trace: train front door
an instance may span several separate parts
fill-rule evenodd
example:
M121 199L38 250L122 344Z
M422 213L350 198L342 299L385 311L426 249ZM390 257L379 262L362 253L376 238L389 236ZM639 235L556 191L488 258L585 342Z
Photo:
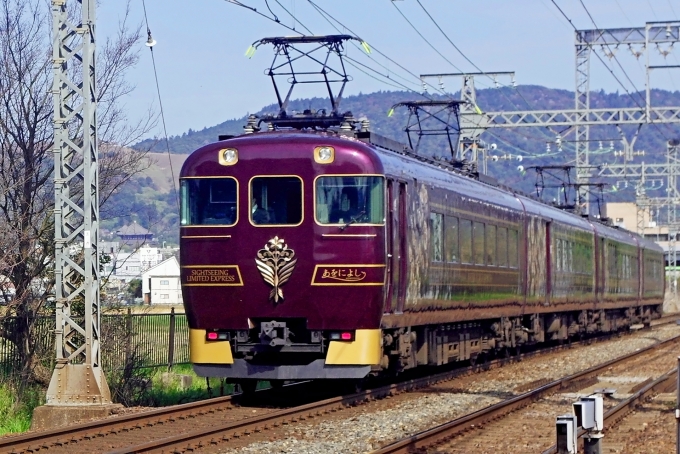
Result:
M385 313L393 312L398 313L403 312L406 292L407 231L406 183L392 180L388 180L387 244L387 266L386 281L388 288L385 306Z

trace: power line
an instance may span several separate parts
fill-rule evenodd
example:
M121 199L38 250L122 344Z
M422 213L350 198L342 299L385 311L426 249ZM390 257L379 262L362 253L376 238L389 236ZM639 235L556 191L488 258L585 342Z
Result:
M346 56L345 57L349 64L367 76L379 82L395 88L399 88L414 91L410 88L390 78L389 75L385 75L370 67ZM280 22L273 11L269 10L274 17L270 17L265 14L258 12L257 9L244 4L242 2L233 0L224 0L226 1L254 12L263 17L300 35L304 35L301 32ZM292 13L277 0L274 1L297 23L310 34L315 34L307 27ZM391 82L386 82L363 70L357 65L360 65L389 80ZM360 48L353 43L359 50Z
M433 17L421 2L418 0L417 1L421 8L432 22L447 40L461 56L467 60L470 64L480 72L485 74L490 79L496 83L498 82L486 73L469 58L462 51L450 38ZM517 94L519 95L530 110L534 110L533 106L529 102L523 94L516 87L512 87ZM407 18L403 14L397 6L397 8L402 16L421 37L423 36ZM512 105L516 110L520 110L513 100L501 91L501 93ZM444 59L448 62L461 73L465 74L465 72L460 70L447 59ZM396 8L396 5L393 1L392 3ZM505 87L507 85L499 84Z
M403 18L411 27L436 53L457 70L462 73L465 72L459 68L447 58L424 36L402 12L394 1L390 0L390 2L395 8ZM473 64L473 66L477 66Z
M323 17L327 18L326 20L330 22L331 19L347 30L355 36L359 36L355 32L328 13L311 0L307 0L317 11ZM409 70L376 48L371 46L372 50L382 56L419 81L421 81L420 77ZM446 93L441 90L437 87L428 83L428 85L441 94L446 95Z
M147 33L148 37L147 44L150 50L154 75L162 121L163 126L164 136L171 174L173 189L178 212L180 211L180 205L178 192L175 183L174 171L172 163L166 124L159 83L158 76L153 49L155 42L152 38L151 32L149 26L147 12L145 4L145 0L142 0L145 21L147 29Z
M349 57L346 54L344 57L352 67L369 77L381 83L383 83L394 88L401 89L411 90L410 88L390 78L389 75L385 75L374 69ZM281 4L279 0L275 0L276 2L295 22L300 24L310 35L314 34L311 30L302 23L297 17ZM389 82L379 79L373 75L363 70L359 66L363 67L370 71L372 71L382 77L391 80ZM352 42L352 44L364 54L364 52L356 43ZM280 24L280 21L275 21L279 24Z

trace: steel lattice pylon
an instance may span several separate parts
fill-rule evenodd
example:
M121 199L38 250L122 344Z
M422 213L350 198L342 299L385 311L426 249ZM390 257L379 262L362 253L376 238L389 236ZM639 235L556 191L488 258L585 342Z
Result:
M52 0L53 28L53 60L54 76L52 93L54 98L55 226L56 365L47 393L47 405L86 405L111 403L110 393L101 365L100 330L99 258L98 244L99 238L98 161L97 140L95 70L95 0L76 0L81 7L82 14L77 23L69 17L65 0ZM84 304L84 314L74 314L72 305L77 302Z

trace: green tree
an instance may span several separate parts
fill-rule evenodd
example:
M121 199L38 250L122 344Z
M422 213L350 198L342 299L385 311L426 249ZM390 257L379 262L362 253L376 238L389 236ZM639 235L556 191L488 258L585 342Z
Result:
M138 298L142 297L142 283L141 279L133 279L128 283L127 292L132 298Z

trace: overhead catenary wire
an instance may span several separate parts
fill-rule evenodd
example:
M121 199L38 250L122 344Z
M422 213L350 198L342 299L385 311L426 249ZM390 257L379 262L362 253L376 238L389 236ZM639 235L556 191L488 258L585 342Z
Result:
M317 11L321 15L330 23L332 20L355 36L360 36L357 34L344 24L320 7L312 0L307 0ZM372 45L371 46L372 50L374 51L416 79L420 82L422 82L419 76L414 73L403 66L388 56ZM431 84L427 83L433 90L442 94L442 95L446 95L446 93L437 87Z
M401 88L414 93L427 99L433 99L425 93L423 93L415 90L401 83L373 68L355 59L346 55L342 58L347 59L349 64L370 77L394 88ZM311 0L307 1L338 33L342 33L336 24L348 31L355 36L359 36L352 30L314 2ZM300 31L285 25L282 21L277 21L273 18L256 10L257 9L235 0L225 0L226 2L231 3L249 10L298 34L303 35ZM379 54L398 67L419 81L421 81L420 77L403 66L371 45L372 50ZM280 1L275 0L278 5L299 25L310 34L313 34L312 30L306 26L289 10L282 5ZM451 95L431 84L427 84L435 90L432 90L450 98ZM363 68L389 81L381 80L361 69ZM531 139L536 137L518 132L518 134ZM373 58L372 61L385 69L388 69ZM525 150L521 151L527 155L532 156L534 153L529 153ZM366 55L362 50L361 55ZM514 105L511 99L508 100Z
M448 35L421 2L420 0L417 0L417 2L421 8L436 27L442 34L445 38L454 48L457 52L475 68L480 72L484 72L469 58L467 56L450 38ZM533 106L529 102L517 88L518 87L513 87L516 92L523 100L530 110L534 110ZM491 76L487 75L494 83L498 83ZM513 101L504 95L513 105L517 108ZM504 86L506 85L500 84Z
M145 3L145 0L142 1L145 22L147 30L148 41L147 42L151 55L152 63L160 110L164 134L164 136L171 174L172 182L172 187L175 194L175 199L178 213L180 209L179 195L175 183L175 179L170 150L165 117L159 83L157 70L153 50L153 46L155 43L152 38L151 31L149 25L147 11Z
M447 40L456 50L462 56L477 70L496 83L496 80L484 71L469 58L462 51L449 37L421 2L417 0L421 8L432 22ZM416 33L446 61L457 70L465 76L465 72L460 69L438 51L403 13L399 8L394 1L390 0L393 6L398 10L401 15ZM530 110L535 110L531 104L516 87L512 87L517 94L519 95ZM507 94L501 91L502 96L505 97L516 110L521 110ZM539 133L548 136L543 130L539 130ZM532 139L535 137L533 137L519 133L519 134ZM477 125L478 126L481 121L481 116ZM552 128L548 128L554 133L555 132ZM501 84L504 88L509 86Z
M369 77L381 83L383 83L394 88L410 90L410 88L394 80L374 69L345 55L344 58L348 60L348 64ZM275 0L278 5L298 24L311 35L314 34L311 29L306 26L292 13L279 2L279 0ZM382 80L360 68L359 65L367 69L365 70L371 71L382 77L391 80L389 82ZM352 43L357 49L361 49L357 44L352 41ZM303 35L299 31L295 30L297 33ZM280 21L276 22L280 24ZM363 49L361 53L364 53Z
M384 78L390 81L390 82L379 79L373 75L368 73L357 66L358 62L355 60L349 59L353 61L348 63L362 73L375 80L395 88L401 88L411 91L415 91L410 88L400 83L389 77L389 75L385 75L374 69L362 64L363 66ZM268 20L274 22L299 35L303 35L303 33L293 27L288 26L281 22L260 12L256 9L236 0L224 0L227 2L254 12ZM293 20L309 33L313 35L313 32L301 22L299 20L295 15L287 9L277 0L276 3L280 5L285 12L293 18ZM378 65L381 65L377 62Z
M355 32L331 15L331 14L324 10L311 0L307 0L319 13L330 24L339 32L336 26L330 20L334 21L340 26L350 31L353 35L358 36ZM373 47L377 52L400 67L413 76L421 80L419 76L417 76L413 73L385 55L378 51ZM428 83L428 85L441 94L451 99L450 94ZM413 90L408 90L414 92L431 100L431 98L421 92L416 92ZM518 132L518 134L524 136L524 137L533 139L535 137ZM480 124L483 118L481 115L478 122L478 126ZM524 151L522 151L528 155L532 154ZM510 103L516 106L509 98ZM525 98L525 102L529 103ZM517 93L523 97L519 92Z
M401 10L394 1L390 0L390 2L399 13L402 17L421 38L425 41L427 45L431 48L443 59L447 62L453 67L461 73L464 73L464 71L458 67L445 56L424 36L413 24ZM473 66L477 66L473 64Z

